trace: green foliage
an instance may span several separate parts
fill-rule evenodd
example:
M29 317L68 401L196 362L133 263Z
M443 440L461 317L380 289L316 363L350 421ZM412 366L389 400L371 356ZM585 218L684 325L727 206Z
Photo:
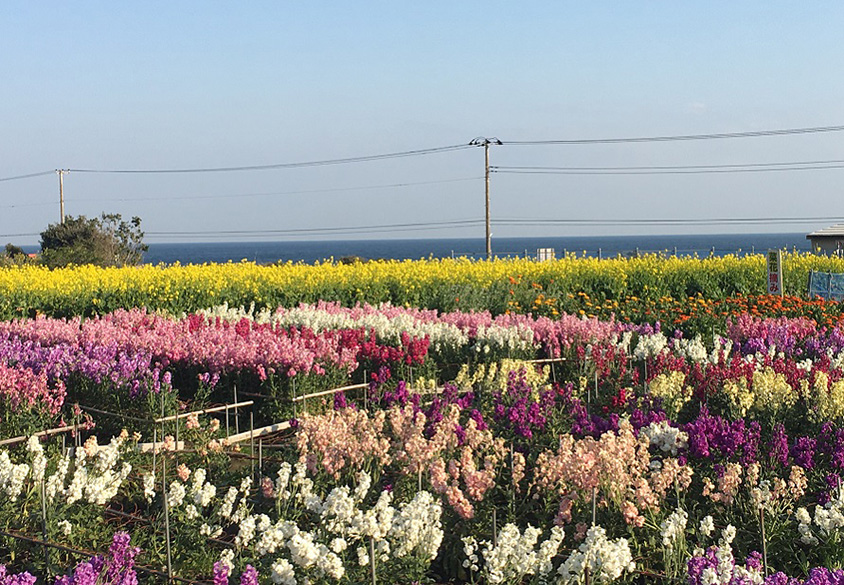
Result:
M50 268L72 265L92 264L102 266L123 266L139 264L148 246L143 243L143 233L140 228L141 221L139 217L134 217L128 221L123 221L120 214L104 214L98 218L76 217L68 216L63 223L50 224L41 234L41 261Z

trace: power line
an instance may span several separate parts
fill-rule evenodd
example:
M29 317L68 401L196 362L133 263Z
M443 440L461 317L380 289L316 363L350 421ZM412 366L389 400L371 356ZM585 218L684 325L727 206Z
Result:
M205 199L220 199L288 195L314 194L398 188L481 180L482 176L461 178L425 181L364 186L288 191L209 195L190 195L182 197L171 196L151 197L135 197L100 199L85 198L71 200L75 202L82 202L99 201L103 202L126 201L149 201L168 200L166 201Z
M493 172L504 174L562 175L646 175L713 174L748 173L825 170L844 169L844 160L840 164L804 166L749 167L729 165L705 167L688 166L668 167L660 171L658 167L632 167L628 170L613 167L577 170L573 168L557 167L494 167Z
M56 204L52 202L27 203L20 203L5 205L1 205L0 209L8 209L28 207L54 206Z
M502 218L493 220L493 224L501 226L610 226L624 225L633 226L662 225L693 225L786 224L799 224L821 222L844 222L844 216L815 216L813 217L763 217L729 218L673 218L583 219L517 218ZM155 238L167 237L182 238L217 236L221 237L298 236L328 234L334 235L376 233L395 231L412 231L476 227L483 224L484 220L479 218L433 222L420 222L359 226L265 230L183 231L160 231L146 232L145 235ZM15 234L0 234L1 238L38 236L40 233L17 233Z
M146 236L173 236L186 237L216 235L230 236L263 235L297 235L331 233L363 233L383 231L431 229L447 229L479 225L483 223L483 219L468 219L437 222L422 222L361 226L353 226L314 228L306 228L267 230L217 230L213 232L197 231L144 232Z
M637 219L633 218L619 219L553 219L543 218L539 219L525 218L504 218L493 221L495 224L507 226L546 225L726 225L749 224L795 224L812 223L821 221L825 222L844 221L844 217L831 217L772 217L750 218L668 218L664 219L654 218L647 218Z
M9 177L4 178L0 178L0 182L18 180L42 176L51 175L55 173L55 171L51 170L49 171L44 171L36 173L29 174Z
M531 141L502 141L502 145L573 145L596 144L635 143L655 142L688 141L759 137L793 135L827 133L844 131L844 125L830 126L784 129L750 131L742 132L660 136L586 139L537 140Z
M0 234L0 238L21 237L38 236L41 234L39 233L18 233L16 234Z
M643 166L583 166L579 167L567 166L563 167L557 166L494 166L490 168L497 170L550 170L573 171L616 171L639 170L663 170L741 168L754 168L783 167L813 165L821 165L844 164L844 160L839 159L831 160L794 161L784 162L750 163L736 164L685 165Z
M476 147L476 145L468 144L455 145L374 155L293 163L283 163L264 165L197 168L167 169L69 169L73 172L86 173L133 174L166 174L249 171L301 168L368 162L399 158L410 157L457 151Z

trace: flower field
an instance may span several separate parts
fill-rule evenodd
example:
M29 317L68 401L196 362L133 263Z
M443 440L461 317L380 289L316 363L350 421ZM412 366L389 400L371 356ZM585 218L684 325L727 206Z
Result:
M753 257L693 260L647 257L615 260L377 263L359 265L147 267L134 271L80 268L41 273L31 267L0 272L5 320L0 327L0 584L168 582L319 584L410 583L546 584L551 583L844 584L844 330L838 303L761 294L763 264ZM809 269L840 270L833 260L794 255L785 263L794 293ZM40 430L63 427L67 434L36 437ZM217 405L241 401L237 412ZM272 424L273 434L252 436Z
M740 295L765 294L765 264L763 255L690 258L667 257L658 255L600 260L569 255L556 261L538 262L526 259L506 259L489 262L461 258L408 261L377 261L353 264L327 263L314 265L290 264L259 266L250 262L179 266L147 266L120 268L74 267L52 270L37 266L8 267L0 269L0 318L32 317L38 314L57 317L88 316L139 307L178 315L220 305L269 308L327 301L349 306L361 303L430 308L441 312L486 310L496 315L509 311L536 314L596 314L604 318L611 312L621 315L630 301L662 305L665 298L683 304L691 297L714 301ZM809 270L844 272L844 259L797 253L784 253L784 291L799 296L805 292ZM643 309L629 314L633 320L652 319Z

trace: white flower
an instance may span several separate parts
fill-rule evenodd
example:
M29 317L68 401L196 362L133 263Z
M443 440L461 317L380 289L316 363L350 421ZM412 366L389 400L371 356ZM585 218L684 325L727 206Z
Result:
M338 554L346 550L348 545L346 541L342 538L337 537L333 539L330 544L330 549L334 552Z
M668 341L663 333L659 332L651 335L644 335L639 338L639 341L633 353L633 357L638 360L643 360L649 357L655 357L667 349Z
M611 581L619 578L625 570L629 571L635 568L628 541L622 537L614 541L607 540L605 530L599 526L593 526L588 530L586 539L566 560L558 569L558 573L561 577L561 583L570 584L579 583L585 568L589 568L590 573L596 582Z
M216 538L222 534L222 527L219 525L208 525L207 523L203 523L200 527L200 535L211 538Z
M248 496L250 489L252 485L252 480L251 476L245 476L241 481L239 492L240 491L244 496Z
M478 565L479 559L476 553L478 549L478 544L474 537L468 536L462 539L464 546L463 551L467 558L463 563L463 567L469 569L473 572L477 572L479 569Z
M235 554L234 550L227 548L221 552L221 555L219 561L222 565L228 568L230 573L233 569L233 562Z
M300 531L293 535L287 543L287 547L291 554L291 559L294 564L302 568L306 569L314 565L320 557L320 550L314 542L312 533Z
M255 516L249 515L242 519L239 525L238 533L235 537L234 541L236 546L241 547L247 546L251 543L255 536L256 528L256 520Z
M683 510L679 508L661 523L661 534L663 546L667 548L672 547L677 540L684 536L688 518L688 514Z
M290 497L290 493L287 488L289 483L292 470L292 466L287 462L283 462L278 470L275 488L276 498L282 501L286 500Z
M557 527L553 529L548 540L540 544L538 553L534 548L541 534L541 529L530 526L526 527L522 534L514 524L507 524L501 528L496 544L486 541L482 543L483 571L487 581L491 583L519 582L527 575L546 575L552 571L551 559L556 555L563 538L563 531ZM477 570L478 563L476 554L477 545L473 539L464 539L464 551L468 560L463 564L472 571Z
M363 567L369 565L370 558L367 550L365 546L361 546L357 548L358 564Z
M174 480L171 484L167 494L167 504L170 509L175 509L183 503L186 493L186 488L181 482Z
M706 361L708 357L705 345L703 343L699 335L697 335L693 340L680 339L674 340L674 346L675 352L681 356L686 357L692 362L699 363Z
M675 427L670 426L667 421L651 422L648 426L642 428L639 432L649 439L650 445L658 449L662 452L676 456L678 451L687 448L688 434Z
M711 515L707 515L706 517L702 519L699 526L699 530L701 534L707 537L711 536L715 529L714 520Z
M362 471L357 474L357 480L358 484L354 491L354 498L357 502L361 502L365 497L369 490L372 483L372 479L369 473Z
M797 521L802 524L811 524L811 517L808 511L805 507L801 507L797 509L795 514Z
M238 494L238 490L234 486L230 486L221 504L220 511L220 516L225 519L231 519L234 505Z
M39 438L33 435L27 440L27 451L29 452L31 459L31 471L33 482L41 482L44 478L47 461L42 447Z
M52 503L56 496L65 494L64 482L70 465L70 455L68 454L60 459L55 473L48 478L46 484L46 498L48 503Z
M62 520L58 522L58 527L61 532L64 536L69 536L72 532L72 524L67 520Z
M156 493L154 489L155 485L155 477L154 473L147 473L142 476L143 487L144 489L144 495L148 502L152 502L155 497Z
M259 553L264 554L261 550L265 548L270 552L274 552L276 548L280 548L284 546L287 541L300 532L299 528L294 522L286 521L279 521L262 534L261 538L257 546Z
M397 558L416 553L419 557L432 560L437 556L444 535L441 524L442 507L438 498L434 498L428 491L420 491L409 503L401 505L398 513L393 516L392 525L389 531L388 536L395 545L394 554Z
M322 506L321 515L325 528L330 532L337 534L344 535L348 534L351 526L357 512L355 500L351 497L349 487L347 486L337 486L330 491Z
M281 585L297 585L295 575L294 569L290 562L283 558L279 558L272 564L270 577L273 583Z
M0 452L0 488L4 491L11 501L15 501L22 491L24 482L30 471L30 466L24 463L20 464L15 464L11 462L7 450Z
M317 566L320 571L333 579L338 580L342 579L345 573L345 568L339 556L330 550L324 545L319 545L318 549Z
M209 482L202 484L197 489L197 485L195 482L192 492L194 502L199 506L203 508L208 506L216 495L216 486Z

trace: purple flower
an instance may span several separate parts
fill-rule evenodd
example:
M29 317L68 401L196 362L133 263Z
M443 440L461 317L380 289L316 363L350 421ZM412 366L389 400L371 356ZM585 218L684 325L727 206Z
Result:
M25 572L17 574L8 574L5 565L0 564L0 585L34 585L36 581L36 577L32 576L29 572Z
M473 409L470 414L470 418L475 421L478 430L483 431L488 429L488 426L483 417L483 414L477 409Z
M334 395L334 410L342 410L348 407L346 397L344 392L339 392Z
M768 446L770 459L775 462L784 467L788 465L789 451L788 437L785 431L785 427L782 423L778 423L774 426L771 440Z
M693 458L736 461L746 465L755 462L758 457L758 448L761 432L761 427L757 421L753 421L746 425L744 419L739 419L731 422L721 417L710 415L705 404L701 409L700 414L696 419L681 428L688 434L689 453Z
M455 435L456 435L458 440L458 444L462 446L465 442L466 436L466 432L464 428L460 424L456 424L454 428Z
M798 437L795 443L791 450L791 454L796 464L808 470L814 468L815 464L814 457L817 444L817 440L810 437Z
M230 571L229 566L225 564L221 561L216 561L213 566L213 581L214 585L228 585L228 579Z
M246 568L241 575L240 585L258 585L258 573L256 569L251 565L247 564Z

